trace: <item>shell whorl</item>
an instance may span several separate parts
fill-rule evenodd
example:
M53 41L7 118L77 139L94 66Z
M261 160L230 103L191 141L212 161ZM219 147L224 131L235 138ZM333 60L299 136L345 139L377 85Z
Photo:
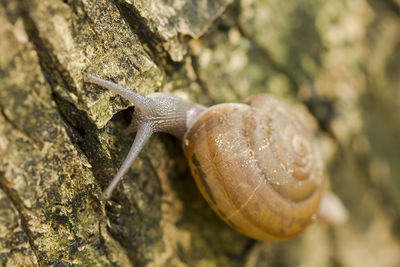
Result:
M322 165L312 133L295 115L291 108L283 102L267 94L262 94L249 99L247 104L220 104L207 109L197 120L184 136L184 148L192 173L201 192L210 205L222 219L235 229L255 239L270 240L279 240L288 238L302 231L310 222L312 217L318 210L322 189Z

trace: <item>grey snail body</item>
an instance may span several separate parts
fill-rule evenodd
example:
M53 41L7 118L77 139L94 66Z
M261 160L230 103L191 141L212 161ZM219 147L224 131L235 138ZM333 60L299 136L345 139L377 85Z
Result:
M324 192L323 165L313 133L306 123L296 116L296 111L284 102L269 94L261 94L249 98L245 104L232 103L220 104L207 108L201 105L188 102L172 94L158 93L142 96L118 85L88 74L85 78L90 82L103 86L121 95L135 105L135 114L130 127L137 132L135 140L125 161L104 193L105 197L110 197L115 187L120 181L147 141L154 132L164 132L169 133L183 140L183 149L193 176L200 191L214 211L229 225L236 230L254 239L273 241L284 240L296 235L304 230L317 215L329 222L334 223L345 221L346 213L338 198L331 193Z

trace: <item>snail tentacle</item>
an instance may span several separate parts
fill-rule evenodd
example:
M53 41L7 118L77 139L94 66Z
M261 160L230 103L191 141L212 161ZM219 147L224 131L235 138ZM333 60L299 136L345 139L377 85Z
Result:
M152 109L152 108L155 104L152 99L134 92L117 84L110 81L105 80L90 74L86 74L86 79L90 82L99 85L108 89L116 93L124 98L128 100L144 113L150 113Z
M134 141L127 156L124 161L122 165L116 174L107 188L104 192L104 197L109 198L117 185L129 169L130 167L153 133L153 126L149 123L144 123L139 127Z

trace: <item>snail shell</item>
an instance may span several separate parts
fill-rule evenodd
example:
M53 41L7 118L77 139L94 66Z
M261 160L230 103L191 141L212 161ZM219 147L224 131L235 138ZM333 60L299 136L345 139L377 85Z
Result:
M262 94L250 98L246 104L221 104L208 108L196 121L184 136L184 150L197 185L207 202L222 219L233 228L255 239L268 240L280 240L289 238L301 232L311 221L318 210L322 191L323 177L321 159L312 133L295 114L293 109L285 103L270 95Z

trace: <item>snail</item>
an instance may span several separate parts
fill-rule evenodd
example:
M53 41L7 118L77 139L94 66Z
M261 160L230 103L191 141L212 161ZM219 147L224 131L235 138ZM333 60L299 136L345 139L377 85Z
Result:
M208 108L204 106L186 101L176 95L165 93L154 93L147 96L143 96L109 81L87 74L86 81L106 88L129 100L135 107L135 112L129 129L136 132L136 137L124 162L104 193L105 198L109 198L116 187L150 137L155 132L165 132L183 140L183 150L188 161L192 174L201 193L213 210L232 228L254 239L272 241L285 240L300 233L318 216L331 223L340 223L346 219L346 211L338 198L332 193L324 192L323 166L313 132L304 120L299 119L295 110L288 104L269 94L261 94L250 97L244 104L234 103L219 104Z

